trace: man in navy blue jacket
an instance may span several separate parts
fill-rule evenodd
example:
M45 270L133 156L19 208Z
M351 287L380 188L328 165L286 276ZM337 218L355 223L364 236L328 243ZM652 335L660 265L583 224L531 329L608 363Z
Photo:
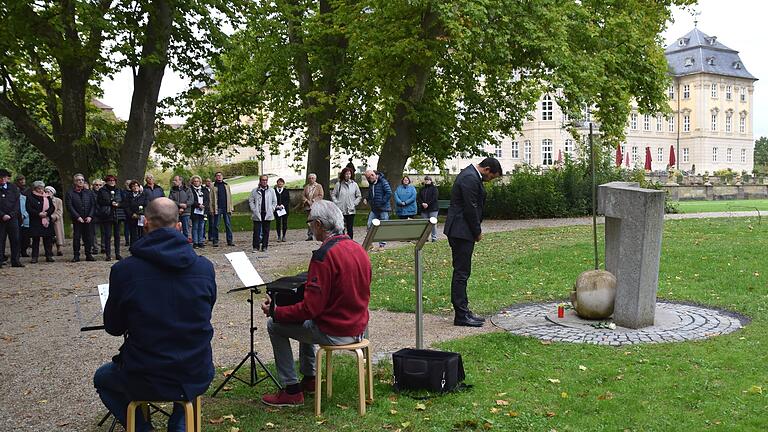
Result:
M121 424L125 425L127 406L131 400L191 400L206 391L214 375L211 345L213 330L210 320L216 297L215 273L211 261L197 255L181 233L176 203L166 198L156 198L145 209L145 235L130 247L132 256L115 264L110 273L110 292L104 311L105 330L112 335L126 337L119 353L113 360L98 369L94 377L94 384L104 404ZM168 423L168 431L184 431L185 425L182 406L176 405ZM136 432L152 431L152 425L138 412Z

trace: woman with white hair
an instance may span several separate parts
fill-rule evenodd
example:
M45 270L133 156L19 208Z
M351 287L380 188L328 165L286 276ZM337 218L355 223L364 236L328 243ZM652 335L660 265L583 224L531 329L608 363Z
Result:
M61 249L63 245L64 235L63 212L63 202L60 198L56 197L56 190L51 186L46 186L45 189L46 193L51 197L55 209L51 219L54 225L55 242L57 251L56 256L63 256Z
M303 208L308 215L312 204L323 199L324 193L323 186L316 182L317 177L315 173L310 173L307 178L307 183L304 188L303 193L302 200ZM308 228L307 233L307 241L313 241L313 232Z
M50 221L55 209L52 199L44 192L45 184L41 181L35 181L32 185L32 191L28 196L26 202L26 208L30 217L30 223L29 232L32 242L31 263L38 263L40 239L42 238L47 263L48 262L54 262L52 255L52 245L54 233L53 223Z

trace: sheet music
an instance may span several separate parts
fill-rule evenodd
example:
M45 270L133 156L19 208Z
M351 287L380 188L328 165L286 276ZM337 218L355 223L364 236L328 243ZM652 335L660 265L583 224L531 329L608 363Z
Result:
M285 209L280 209L276 210L276 215L279 217L281 217L288 213L287 212Z
M109 285L108 283L106 284L99 284L98 287L98 292L101 304L102 312L105 308L105 307L109 294Z
M264 285L264 281L253 266L245 252L242 251L238 252L233 252L224 255L230 262L239 278L245 287L252 287Z

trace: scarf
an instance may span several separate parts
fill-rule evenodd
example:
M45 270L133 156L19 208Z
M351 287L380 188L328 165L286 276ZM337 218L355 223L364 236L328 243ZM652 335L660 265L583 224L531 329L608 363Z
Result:
M37 191L33 191L33 194L37 196L42 198L42 213L46 213L49 207L48 195L44 193L38 193ZM43 227L47 228L49 225L49 218L47 215L43 217L42 216L41 220Z
M196 196L196 202L201 205L204 203L203 196L202 188L201 186L199 187L193 186L193 190Z

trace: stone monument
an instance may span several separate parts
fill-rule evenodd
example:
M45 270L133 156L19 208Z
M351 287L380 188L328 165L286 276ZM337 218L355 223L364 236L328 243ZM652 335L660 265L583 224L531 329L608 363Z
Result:
M665 195L665 191L640 188L638 183L628 182L612 182L598 186L598 212L605 215L605 269L616 277L617 283L613 320L617 325L627 328L637 329L653 325L654 321L663 225Z

